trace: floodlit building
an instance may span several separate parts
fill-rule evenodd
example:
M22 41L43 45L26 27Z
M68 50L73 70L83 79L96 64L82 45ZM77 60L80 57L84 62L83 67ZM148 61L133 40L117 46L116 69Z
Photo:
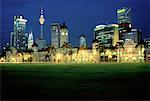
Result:
M126 31L123 35L124 42L129 40L133 40L135 43L139 43L142 39L142 32L138 29L131 29L131 31L127 32Z
M126 40L130 39L134 41L136 43L140 42L142 39L142 31L138 29L134 28L133 29L130 23L121 23L123 24L119 24L119 29L118 27L119 33L119 41L125 43Z
M150 62L150 38L146 38L144 39L145 45L145 60L146 62Z
M118 30L118 24L110 24L106 25L97 25L94 30L95 38L96 39L97 39L99 44L103 44L106 48L107 47L115 46L119 39Z
M58 23L52 23L51 26L50 30L51 28L51 43L56 49L60 47L59 42L60 28L60 24Z
M32 31L31 31L28 36L28 49L31 49L33 44L34 44L33 34Z
M99 51L98 46L99 46L98 41L99 40L95 39L92 41L92 51L91 56L92 54L91 58L91 62L96 62L97 64L100 60L99 61L100 57Z
M123 7L117 10L117 16L118 22L119 24L124 23L131 23L132 22L131 15L131 8L129 7Z
M26 26L27 20L22 17L24 16L14 16L14 32L11 32L10 39L10 43L12 48L13 47L17 49L17 50L24 51L27 49L27 42L28 34L26 32Z
M132 27L132 23L131 8L129 7L123 7L117 10L117 19L119 26L119 40L120 42L124 42L125 41L124 36L126 36L128 32L129 33L131 34L132 30L131 32Z
M117 61L120 62L144 62L144 46L143 44L141 48L141 46L136 47L137 44L132 40L129 40L125 42L124 47L125 48L118 48L117 53L118 51L117 55L118 53L117 57Z
M86 47L86 39L85 35L81 34L83 35L80 35L79 40L80 38L79 45L81 47Z
M119 42L123 42L124 44L125 39L124 38L125 34L130 33L132 29L132 27L130 23L122 23L120 24L119 25L119 29L118 27L119 33Z
M69 35L68 37L69 33L67 26L66 26L64 22L63 25L60 26L61 30L60 28L60 48L63 46L64 42L67 43L69 42Z
M90 49L79 49L76 56L76 62L79 63L91 63L92 55L92 50Z

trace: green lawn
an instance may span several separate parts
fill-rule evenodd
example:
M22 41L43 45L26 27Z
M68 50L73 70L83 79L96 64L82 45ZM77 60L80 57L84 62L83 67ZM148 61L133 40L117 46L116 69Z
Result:
M2 99L36 99L40 100L45 99L150 99L149 93L145 93L150 91L149 90L150 86L149 80L150 82L150 63L125 64L121 63L120 64L114 63L112 64L72 64L64 65L58 64L60 65L44 64L0 64L1 65L1 69L2 95Z

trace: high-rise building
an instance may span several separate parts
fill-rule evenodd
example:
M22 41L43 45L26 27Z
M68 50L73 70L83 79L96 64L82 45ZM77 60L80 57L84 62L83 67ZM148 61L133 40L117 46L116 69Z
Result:
M110 24L106 25L97 25L94 30L95 38L96 39L98 40L98 43L104 45L106 47L108 47L115 46L119 39L118 30L118 26L119 28L118 24Z
M10 46L13 47L14 34L14 32L11 32L10 35Z
M132 23L131 14L131 8L129 7L123 7L117 10L117 16L118 22L119 24L124 23L130 23L131 24Z
M60 28L60 47L62 47L65 41L65 43L68 43L69 42L68 39L69 38L68 35L69 32L67 27L64 22L63 25L60 26L61 30Z
M27 36L28 38L26 31L26 26L27 20L22 17L24 16L14 16L14 32L11 32L10 39L11 46L17 49L17 50L24 51L27 49Z
M80 37L80 39L79 43L80 47L86 47L86 39L85 35L81 34L83 35L80 35L79 39Z
M44 33L43 28L44 22L45 22L43 9L41 9L41 14L39 20L39 22L41 27L40 31L41 30L40 34L40 38L36 40L36 42L38 45L38 49L41 50L44 48L45 48L46 44L46 40L44 40L43 35L43 31Z
M145 38L144 40L145 44L145 48L146 47L150 49L150 38Z
M32 31L31 31L28 36L28 49L31 49L33 44L34 44L34 41Z
M141 30L137 29L131 29L131 31L127 32L126 31L123 35L124 42L130 40L131 40L135 43L139 43L142 39L142 34Z
M145 45L145 60L146 62L150 62L150 38L146 38L144 39Z
M124 42L125 39L124 38L125 35L124 34L131 32L132 28L131 24L129 23L122 23L120 24L119 25L119 40L120 42Z
M51 28L51 44L54 45L55 48L59 48L60 47L59 42L60 28L60 24L58 23L52 23L51 26L50 30Z
M117 10L117 18L119 25L119 40L120 42L124 42L125 41L124 36L128 35L126 34L130 32L131 32L132 26L130 25L132 25L131 8L129 7L123 7Z
M117 10L117 17L119 25L119 41L125 43L125 41L130 40L131 40L135 43L139 43L140 42L142 38L142 34L140 30L138 29L133 29L132 26L131 8L129 7L124 7Z

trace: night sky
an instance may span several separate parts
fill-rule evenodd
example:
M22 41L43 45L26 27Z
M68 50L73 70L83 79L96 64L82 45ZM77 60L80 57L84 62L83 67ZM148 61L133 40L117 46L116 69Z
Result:
M50 44L51 37L50 28L51 23L56 22L62 23L65 21L69 29L69 37L70 43L74 46L78 46L79 42L79 35L81 34L85 34L87 41L88 46L91 46L91 43L93 39L93 32L94 26L100 24L117 23L116 10L121 7L127 6L128 7L132 7L132 19L134 28L138 28L142 30L143 32L143 38L150 37L150 5L150 0L0 0L1 7L0 24L0 41L1 47L7 44L5 42L9 42L10 32L13 31L13 16L18 15L22 15L28 20L27 25L27 32L29 32L32 30L35 39L40 37L40 29L39 20L40 14L41 4L43 4L45 20L46 20L44 26L44 37L48 43L46 44Z

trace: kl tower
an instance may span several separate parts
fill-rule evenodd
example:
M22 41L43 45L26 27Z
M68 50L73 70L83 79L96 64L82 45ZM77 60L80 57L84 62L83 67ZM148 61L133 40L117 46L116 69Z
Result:
M41 50L45 48L46 42L43 37L43 28L44 22L45 22L43 9L41 8L40 12L40 16L39 20L40 26L41 27L40 30L40 38L36 40L38 41L36 42L38 45L38 49Z
M41 26L41 37L39 38L43 39L43 25L45 21L43 13L43 9L41 9L41 14L39 20L39 22Z

